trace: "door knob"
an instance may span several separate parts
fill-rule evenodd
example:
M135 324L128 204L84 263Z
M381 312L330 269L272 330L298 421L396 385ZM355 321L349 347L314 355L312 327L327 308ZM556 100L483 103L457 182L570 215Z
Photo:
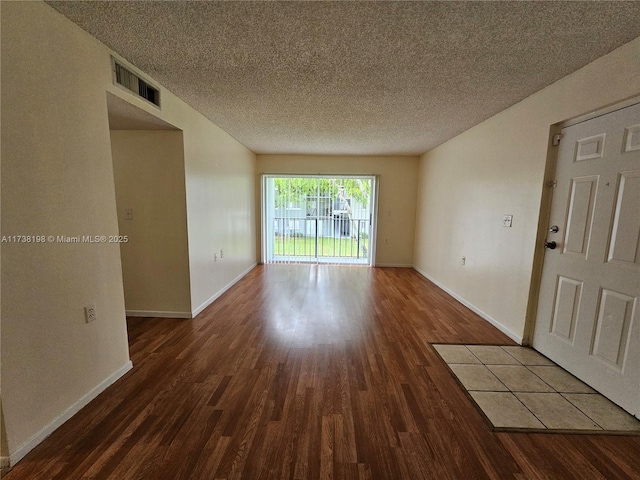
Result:
M555 241L545 241L544 246L547 249L553 250L554 249L558 246L557 245Z

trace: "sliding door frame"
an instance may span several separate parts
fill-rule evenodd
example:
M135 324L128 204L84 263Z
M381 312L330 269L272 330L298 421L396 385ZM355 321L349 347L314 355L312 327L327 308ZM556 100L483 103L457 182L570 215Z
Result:
M262 172L260 176L260 263L267 263L267 213L266 209L268 205L266 182L267 178L333 178L338 179L343 178L347 179L360 178L371 179L372 183L370 203L370 212L371 218L370 223L369 246L369 260L367 264L363 264L371 267L375 267L377 241L378 215L379 179L379 175L373 174L298 174L287 173L285 174Z

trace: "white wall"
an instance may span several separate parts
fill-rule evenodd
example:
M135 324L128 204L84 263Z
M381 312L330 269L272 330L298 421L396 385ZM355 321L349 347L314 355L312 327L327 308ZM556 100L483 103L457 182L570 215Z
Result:
M123 274L125 305L128 316L179 316L189 318L191 314L187 228L183 135L182 131L145 130L111 130L111 143L120 236L127 236L127 241L120 244ZM126 218L126 209L133 209L133 216L130 220Z
M255 236L255 155L168 91L161 87L162 111L112 85L110 50L42 2L0 2L2 21L1 42L2 68L2 235L117 235L118 227L106 97L107 91L183 130L191 299L191 310L214 297L256 263ZM7 244L2 244L2 325L1 350L2 404L9 452L14 463L56 427L127 370L129 364L119 244ZM99 320L85 324L83 306L95 302ZM213 252L225 247L225 259L213 263Z
M258 171L262 174L366 174L379 175L379 210L377 231L376 266L411 266L413 262L418 164L418 157L395 156L381 157L353 156L313 156L291 155L258 155Z
M532 276L535 244L543 186L550 125L582 115L640 93L640 39L636 39L427 153L421 157L420 164L415 254L415 267L496 323L518 341L523 337ZM504 229L501 225L503 214L513 214L513 227ZM461 265L461 256L466 256L466 266Z
M184 176L186 196L191 312L195 316L257 264L256 247L256 192L255 187L256 155L192 108L169 92L161 88L162 111L158 112L155 108L112 85L110 76L106 90L183 131L184 163ZM224 250L224 257L220 258L220 249Z
M197 313L212 301L257 263L256 250L255 178L256 158L253 153L201 116L192 116L185 122L173 123L184 130L187 202L192 311ZM224 258L220 258L220 249L224 249ZM213 258L215 253L218 257L217 261Z
M112 235L118 232L106 102L103 75L105 56L104 49L43 4L28 2L2 3L1 55L2 59L2 235L42 235L47 236ZM24 244L4 243L2 250L2 398L8 446L11 456L17 458L28 451L53 424L63 417L97 387L125 370L129 363L119 248L117 244L67 244L53 242ZM84 305L94 302L99 320L85 324Z

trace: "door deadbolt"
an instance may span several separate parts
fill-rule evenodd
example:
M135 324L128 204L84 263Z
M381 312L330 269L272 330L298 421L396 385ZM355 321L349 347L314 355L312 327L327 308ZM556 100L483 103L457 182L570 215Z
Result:
M554 225L549 228L549 232L553 233L557 233L559 231L559 227L556 225Z

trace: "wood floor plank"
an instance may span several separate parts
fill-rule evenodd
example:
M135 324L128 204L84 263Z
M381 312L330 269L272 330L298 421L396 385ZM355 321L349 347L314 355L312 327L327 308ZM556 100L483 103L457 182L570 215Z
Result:
M452 343L514 345L513 341L411 269L282 265L257 266L194 320L128 318L129 344L134 368L39 445L8 473L7 480L80 479L149 480L182 479L315 480L319 479L368 480L473 479L504 480L577 479L640 480L640 436L495 433L452 376L430 343Z

